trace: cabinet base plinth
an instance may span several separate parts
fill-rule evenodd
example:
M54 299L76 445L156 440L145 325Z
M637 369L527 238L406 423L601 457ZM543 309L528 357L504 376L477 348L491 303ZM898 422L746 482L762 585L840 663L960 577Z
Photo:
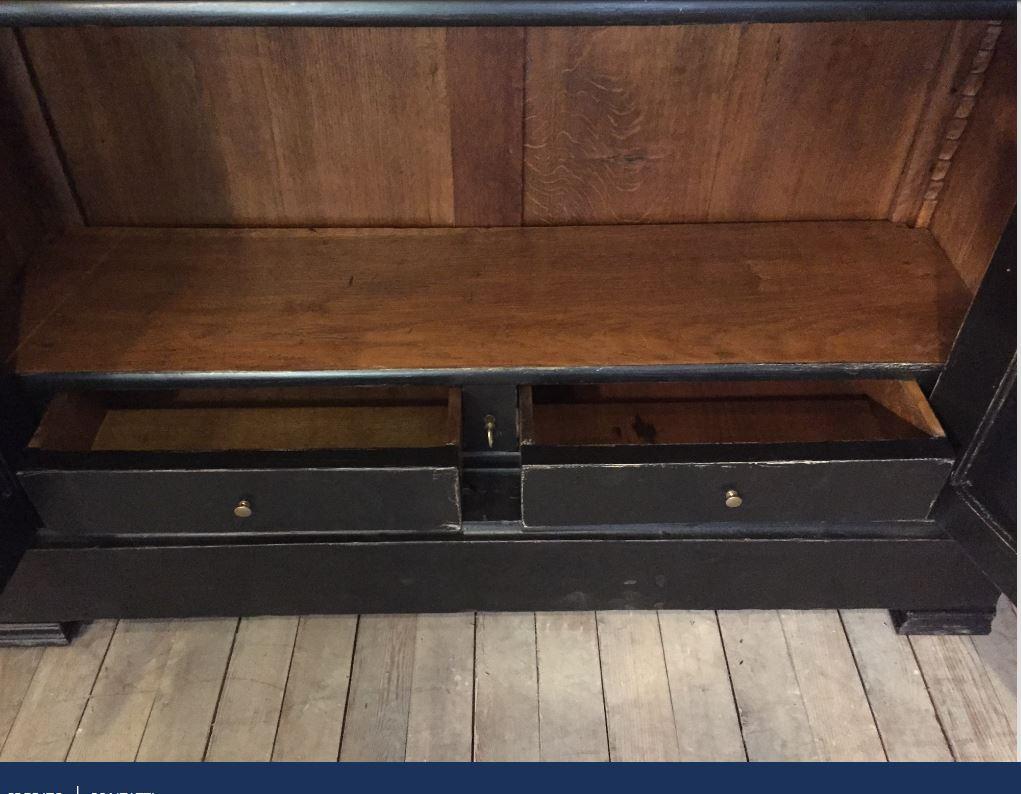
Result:
M891 616L895 630L902 635L985 635L990 633L992 621L996 613L993 609L927 611L923 610L891 610Z

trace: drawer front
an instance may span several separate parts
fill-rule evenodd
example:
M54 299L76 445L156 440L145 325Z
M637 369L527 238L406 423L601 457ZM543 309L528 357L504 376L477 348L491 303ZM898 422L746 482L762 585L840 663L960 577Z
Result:
M424 387L323 387L299 388L192 389L179 391L70 393L54 395L20 461L19 479L48 532L89 536L244 533L429 533L455 531L460 528L460 392L455 389Z
M75 535L283 532L388 533L457 531L460 527L459 480L457 467L416 467L202 470L32 470L18 475L47 530Z
M599 464L585 463L523 466L522 511L524 524L531 527L658 523L743 522L842 522L915 520L925 518L951 470L951 461L943 459L906 459L900 460L836 461L675 462Z

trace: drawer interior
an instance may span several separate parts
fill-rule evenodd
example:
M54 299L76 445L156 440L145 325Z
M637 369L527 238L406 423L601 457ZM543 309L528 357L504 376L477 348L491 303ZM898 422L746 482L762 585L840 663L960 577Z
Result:
M460 391L441 387L393 387L351 387L206 389L148 392L98 392L57 394L50 402L29 447L57 451L217 451L238 450L281 451L327 449L420 448L460 445Z
M794 380L790 381L743 381L609 384L572 386L539 386L522 388L519 399L523 443L538 445L616 445L817 442L886 440L942 437L944 433L917 383L905 380Z

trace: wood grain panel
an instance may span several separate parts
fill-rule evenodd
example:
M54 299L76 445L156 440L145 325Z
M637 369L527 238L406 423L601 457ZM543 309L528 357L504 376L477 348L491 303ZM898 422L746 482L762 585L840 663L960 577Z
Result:
M615 382L583 385L529 386L519 388L519 410L523 438L531 443L566 443L555 439L575 434L576 428L555 426L579 409L577 424L584 426L584 415L591 407L593 420L602 414L610 418L624 404L632 404L635 410L656 411L671 404L679 412L686 408L702 416L692 417L693 425L678 424L666 432L683 444L682 432L691 432L712 442L807 440L848 440L852 430L875 438L944 437L944 431L916 380L881 379L819 380L775 380L762 381L644 382ZM626 433L629 443L662 441L655 432L643 434L641 423L635 422L627 430L597 425L592 432L617 436L601 443L612 443ZM744 430L725 427L735 422L746 423L758 412L760 402L791 402L791 407L778 411L786 417L778 424L774 413L764 417L759 427ZM791 428L790 414L801 405L801 411L809 411L812 427ZM863 401L865 410L855 410L854 401ZM740 437L749 432L756 434L754 438ZM66 424L87 424L65 419ZM847 417L842 414L849 411L857 415ZM758 434L773 434L772 440ZM55 410L55 400L49 410Z
M926 230L905 229L885 222L816 223L544 228L484 230L117 230L111 248L95 244L109 233L90 230L47 250L34 264L43 278L29 280L22 316L23 342L15 357L19 372L321 370L460 367L655 365L751 362L943 362L969 299L959 277ZM73 300L54 306L53 284L78 284Z
M536 443L545 445L631 444L801 443L926 437L922 434L902 432L903 423L896 428L901 432L887 433L868 399L838 398L829 399L764 398L753 400L700 400L654 403L555 404L535 406Z
M450 100L454 212L454 226L514 226L522 223L522 150L525 30L520 28L451 28L446 31L446 59Z
M12 350L25 343L40 326L66 301L70 299L85 286L95 267L99 266L114 249L118 236L116 231L111 230L100 234L76 233L58 238L42 250L53 252L60 251L55 260L49 256L34 259L25 270L25 277L19 284L19 293L11 304L14 314L20 313L23 320L19 323L16 316L10 319L10 334L7 340Z
M32 207L38 223L51 229L71 225L80 225L81 218L61 163L58 149L52 137L15 32L8 28L0 28L0 140L6 149L0 163L3 172L18 175L11 182L3 181L5 190L0 192L0 199L8 209L6 202L18 200ZM6 211L0 214L6 234L24 235L37 230L34 225L16 227Z
M946 176L931 223L933 233L972 291L977 290L1001 235L1016 204L1016 121L1017 117L1016 100L1016 25L1007 24L1003 27L984 77L984 81Z
M783 25L727 25L650 28L546 28L529 30L527 46L525 190L525 222L535 224L855 218L886 218L952 22Z
M445 406L426 406L404 407L300 408L182 409L173 410L151 409L114 410L108 413L91 449L190 450L255 449L325 449L329 448L442 446L447 442L446 429L447 410Z
M547 445L604 444L742 443L814 442L931 437L944 435L916 383L852 380L848 381L748 381L691 383L611 384L591 386L534 388L520 408L528 442Z
M30 254L37 249L45 236L68 225L81 222L14 31L0 27L0 353L8 353L15 343L17 309L19 305L22 269Z
M90 222L113 225L448 225L455 221L455 197L467 222L486 224L519 223L520 206L521 32L466 30L449 35L443 29L243 28L83 28L27 30L24 34Z

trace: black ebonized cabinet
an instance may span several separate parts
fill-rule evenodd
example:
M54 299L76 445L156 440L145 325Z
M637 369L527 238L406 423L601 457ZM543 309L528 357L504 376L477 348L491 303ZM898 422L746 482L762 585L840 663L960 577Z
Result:
M903 632L986 632L999 592L1016 599L1016 259L1013 4L1001 2L0 3L0 85L5 361L0 442L0 644L61 641L60 624L97 618L408 611L675 608L888 608ZM278 81L252 87L250 66L270 47Z

